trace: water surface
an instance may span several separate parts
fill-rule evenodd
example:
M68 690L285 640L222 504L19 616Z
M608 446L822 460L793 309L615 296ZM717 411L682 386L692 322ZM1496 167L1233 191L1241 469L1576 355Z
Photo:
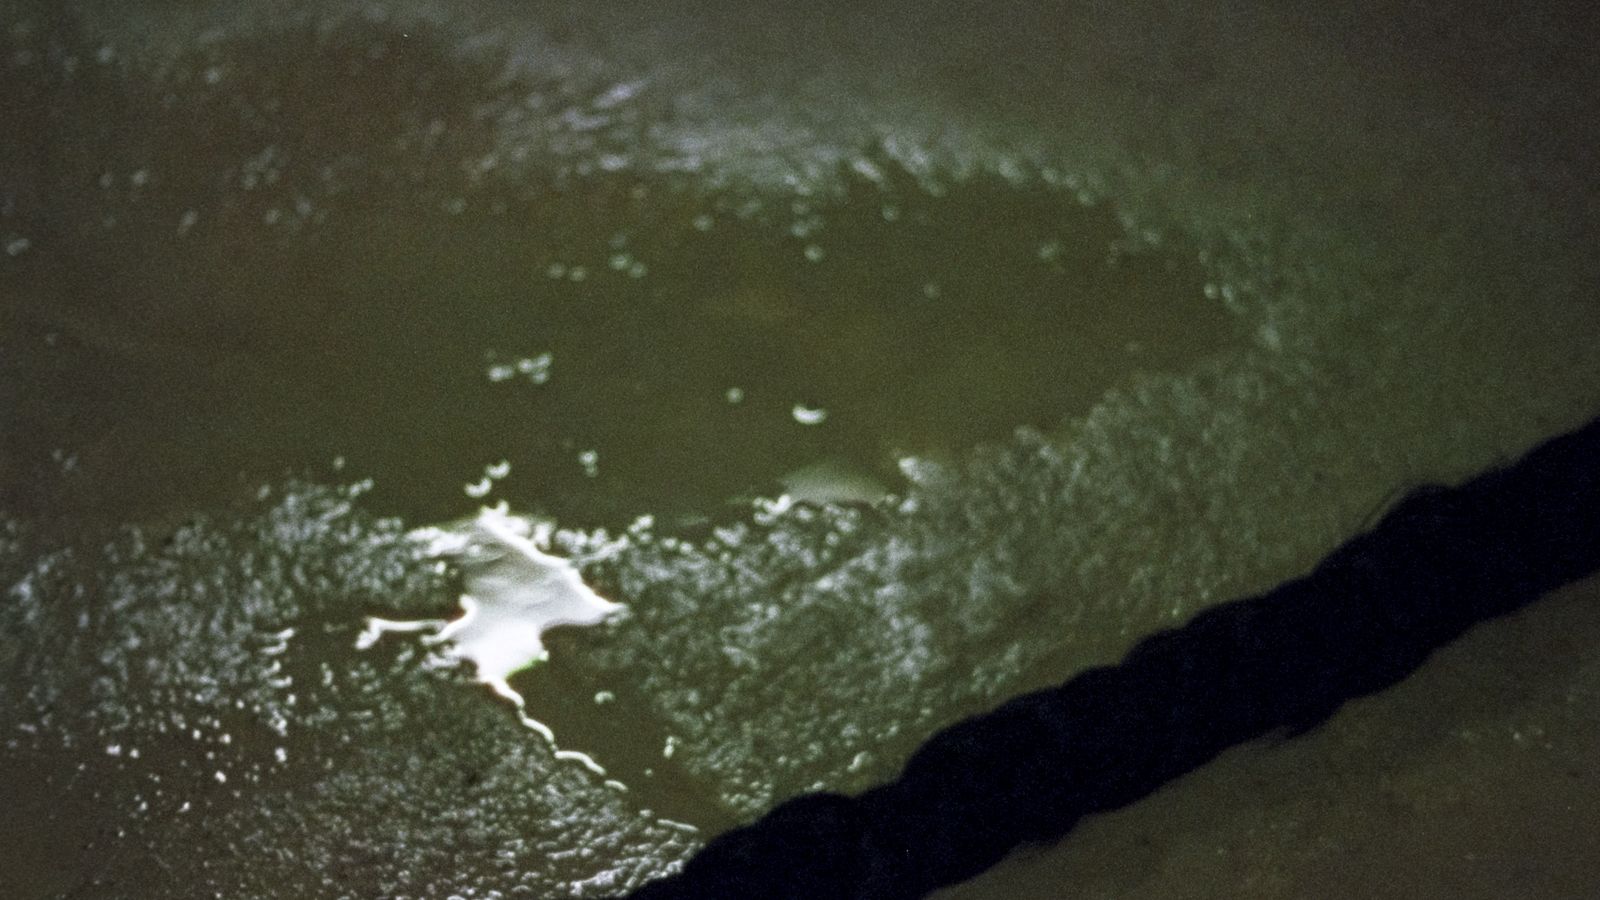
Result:
M823 18L772 10L773 31L710 15L493 8L470 17L422 5L387 14L333 3L197 10L159 3L143 9L19 10L6 24L0 111L19 126L0 139L0 477L5 783L18 802L2 827L19 895L122 896L201 888L233 895L607 895L666 872L711 834L804 789L858 789L884 779L934 727L1115 654L1144 632L1296 573L1371 517L1398 486L1470 472L1588 414L1600 395L1576 220L1502 175L1493 139L1453 140L1471 122L1434 77L1354 63L1299 20L1240 10L1226 30L1148 8L1008 16L866 7ZM450 523L496 501L555 520L551 544L629 618L546 636L550 660L511 678L554 746L416 634L356 647L368 617L418 621L453 616L465 573L428 560L410 529ZM1437 104L1431 132L1406 126L1418 98ZM818 502L767 502L787 489Z

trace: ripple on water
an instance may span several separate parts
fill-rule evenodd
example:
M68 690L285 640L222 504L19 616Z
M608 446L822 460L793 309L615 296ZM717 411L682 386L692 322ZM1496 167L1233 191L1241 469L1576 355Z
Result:
M28 544L12 523L0 544L7 575L0 658L12 748L80 760L102 791L100 812L167 867L140 873L122 856L96 877L256 896L354 886L372 894L611 893L673 868L697 840L663 815L717 827L816 785L849 790L883 779L928 730L1034 682L1104 656L1125 639L1275 572L1338 525L1320 521L1295 534L1280 559L1257 556L1315 490L1285 466L1336 459L1338 447L1273 445L1260 425L1318 415L1305 323L1284 316L1244 251L1190 246L1179 228L1155 229L1106 203L1107 183L953 123L874 105L829 119L751 96L636 77L572 51L505 59L456 42L449 29L310 15L274 27L98 54L84 32L13 31L3 95L48 146L70 147L41 182L4 181L7 285L16 288L38 390L23 406L42 479L6 479L7 500L35 520L67 512L136 518L222 505L239 489L341 455L378 485L369 495L292 485L176 527L123 533L105 545ZM473 565L439 573L381 508L425 523L460 514L462 484L555 515L570 528L551 537L601 595L628 604L632 618L596 632L534 632L550 663L526 674L491 665L563 743L595 757L626 793L529 733L419 641L399 637L353 652L363 619L444 619ZM792 502L722 505L789 486ZM602 529L653 512L662 517L614 535ZM69 54L106 66L67 71ZM52 450L81 461L66 475Z
M681 827L658 821L586 771L562 761L497 708L477 700L454 670L430 667L411 647L349 656L362 610L438 611L446 601L446 586L395 523L376 521L353 508L349 492L294 486L253 510L195 520L155 547L131 531L102 546L55 551L23 564L0 609L0 623L19 643L0 656L0 672L7 687L6 742L18 755L72 753L96 784L95 821L121 823L117 841L92 840L102 854L125 842L142 846L164 865L154 871L113 852L92 878L100 882L263 896L361 883L383 893L445 894L525 885L539 895L594 896L639 884L683 857L691 838ZM276 850L246 857L227 850L242 841Z

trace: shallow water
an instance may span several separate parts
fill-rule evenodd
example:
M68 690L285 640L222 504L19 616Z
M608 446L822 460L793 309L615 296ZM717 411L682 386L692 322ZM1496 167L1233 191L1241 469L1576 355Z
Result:
M158 3L142 10L19 11L8 21L0 108L17 127L0 140L0 345L4 358L1 716L18 813L0 834L20 855L14 893L122 896L194 885L232 895L607 895L664 872L713 832L810 788L858 789L887 777L929 731L1005 696L1113 656L1142 633L1295 573L1370 518L1399 486L1466 474L1592 412L1600 393L1582 216L1503 165L1509 136L1482 133L1442 62L1355 64L1328 24L1233 8L1227 29L1154 7L976 20L951 4L920 23L892 8L770 13L780 29L660 8L640 17L498 6L470 17L422 5L384 14L334 3L193 10ZM630 616L591 630L548 633L549 662L511 677L553 745L416 635L355 648L366 620L453 616L464 572L436 569L408 533L500 501L558 522L551 546ZM1521 148L1527 170L1558 179L1555 139ZM1184 51L1162 50L1162 34L1197 34ZM787 491L837 503L760 501Z

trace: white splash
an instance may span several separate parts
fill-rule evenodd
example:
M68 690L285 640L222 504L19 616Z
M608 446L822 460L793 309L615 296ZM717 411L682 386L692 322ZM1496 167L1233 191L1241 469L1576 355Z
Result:
M571 561L546 552L537 545L547 539L554 525L511 515L504 504L482 509L475 518L455 526L419 528L409 535L424 545L428 555L454 563L463 575L464 590L459 599L462 615L452 620L398 621L370 618L356 645L359 650L372 646L384 633L431 631L424 641L439 646L445 658L471 662L478 680L514 706L523 724L556 746L551 729L525 714L525 699L508 683L511 675L548 658L541 636L552 627L594 625L624 613L627 607L604 599L587 586ZM575 761L603 778L606 771L585 753L555 748L558 759Z
M584 583L572 562L541 550L534 540L548 535L550 525L512 516L503 505L483 509L466 527L417 529L412 536L426 542L429 554L455 562L462 574L465 588L459 602L464 614L442 626L429 642L444 644L448 654L474 663L480 681L493 686L520 670L548 658L541 638L544 631L560 625L595 625L623 612L625 606L603 599Z

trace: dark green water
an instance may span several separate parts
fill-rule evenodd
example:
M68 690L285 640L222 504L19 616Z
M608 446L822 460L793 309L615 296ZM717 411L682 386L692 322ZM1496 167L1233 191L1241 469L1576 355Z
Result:
M1470 471L1581 415L1598 396L1583 271L1558 236L1573 223L1491 179L1495 147L1460 144L1444 174L1418 175L1433 145L1396 124L1436 84L1348 66L1322 41L1264 13L1192 56L1148 55L1135 12L972 24L952 5L920 27L894 11L775 12L778 31L662 10L640 17L508 6L467 16L420 6L388 15L309 3L257 11L156 4L147 9L17 10L7 17L0 97L0 577L0 703L6 873L20 896L607 895L665 872L711 834L806 789L859 789L882 779L934 727L1116 653L1143 632L1296 572L1361 524L1396 486ZM556 747L413 635L355 649L366 620L453 616L462 573L436 569L406 533L499 502L558 522L554 543L628 619L547 636L552 660L512 679ZM1258 73L1308 56L1325 76L1314 84ZM799 486L849 503L752 504ZM593 758L598 776L557 749Z

